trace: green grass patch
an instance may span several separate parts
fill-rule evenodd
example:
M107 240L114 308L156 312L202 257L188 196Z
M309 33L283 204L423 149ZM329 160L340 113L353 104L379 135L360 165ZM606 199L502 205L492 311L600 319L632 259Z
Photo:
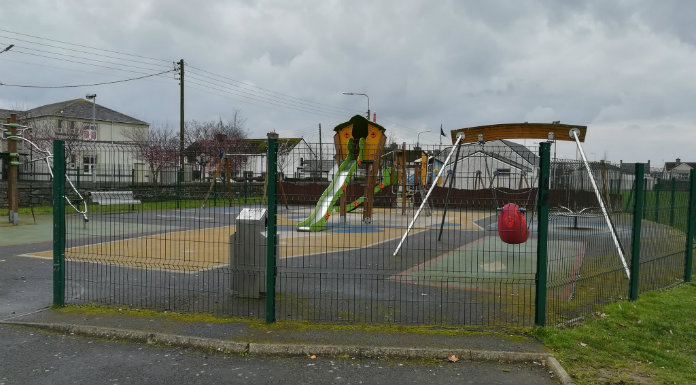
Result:
M696 383L696 285L692 283L667 290L642 293L637 302L620 302L608 305L578 326L562 328L550 327L536 329L535 334L554 354L578 384L632 384L637 383L660 384L679 384Z
M379 333L407 333L419 335L461 336L470 335L493 335L513 341L522 341L530 339L531 328L510 328L490 330L475 328L465 329L454 326L432 325L408 325L353 323L325 323L310 321L286 320L280 320L270 325L261 319L230 317L207 313L194 313L160 312L151 310L122 307L114 307L95 304L85 304L83 305L69 305L62 307L52 307L55 311L63 313L87 315L123 315L137 317L162 318L191 323L202 322L223 324L235 322L247 324L249 328L264 331L274 331L303 332L320 330L344 332L357 331Z

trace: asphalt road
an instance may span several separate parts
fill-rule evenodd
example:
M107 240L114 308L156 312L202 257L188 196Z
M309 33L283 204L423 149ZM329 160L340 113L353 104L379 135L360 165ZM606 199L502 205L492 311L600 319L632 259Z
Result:
M21 383L42 384L90 384L94 383L123 384L137 383L160 384L184 383L190 384L233 383L267 384L273 383L324 384L398 383L467 384L551 384L552 380L545 368L534 365L461 361L454 363L440 362L319 357L313 360L307 357L291 358L227 355L220 353L89 338L54 333L16 326L0 325L0 385ZM18 256L31 251L50 249L50 242L42 242L0 246L0 321L48 308L52 301L52 260Z
M520 364L503 364L484 362L438 362L318 357L314 359L307 357L293 357L289 358L229 355L220 353L88 338L54 333L16 326L0 325L0 385L24 383L39 384L172 384L213 384L222 383L258 384L292 383L299 384L459 384L552 384L543 368Z

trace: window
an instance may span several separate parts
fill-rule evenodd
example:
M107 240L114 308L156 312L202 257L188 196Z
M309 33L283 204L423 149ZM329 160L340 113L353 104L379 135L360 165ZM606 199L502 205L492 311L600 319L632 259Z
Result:
M74 135L77 134L76 128L75 121L71 121L69 122L70 130L70 134Z
M93 174L96 168L96 156L90 155L85 155L87 156L83 156L83 170L84 174Z
M97 133L95 128L94 130L91 126L87 125L85 126L88 128L83 128L83 133L82 138L83 140L96 141L97 137Z
M500 176L509 177L511 173L511 169L507 168L499 168L496 170L496 174Z
M60 120L60 118L57 122L57 133L63 133L63 120Z

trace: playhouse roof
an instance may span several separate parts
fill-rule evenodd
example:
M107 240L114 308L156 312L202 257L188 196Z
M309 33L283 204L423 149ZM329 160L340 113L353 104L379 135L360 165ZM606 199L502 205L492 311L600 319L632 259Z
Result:
M384 127L376 123L370 121L366 118L360 115L356 115L346 122L340 124L335 127L333 131L337 132L344 128L348 126L353 125L353 137L363 137L367 136L367 130L368 124L374 126L382 131L386 131ZM361 136L360 134L364 132Z

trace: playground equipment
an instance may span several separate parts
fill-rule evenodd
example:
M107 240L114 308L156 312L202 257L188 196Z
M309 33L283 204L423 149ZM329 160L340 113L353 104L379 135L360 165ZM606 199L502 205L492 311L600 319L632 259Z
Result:
M392 167L388 167L384 169L382 174L382 178L380 183L374 187L373 194L377 194L382 190L392 185ZM363 204L366 200L366 196L362 196L346 206L346 211L350 212L354 210ZM340 212L340 205L336 205L338 206L334 206L333 212Z
M519 244L527 241L529 234L529 230L524 213L524 210L514 203L508 203L499 210L500 214L498 218L498 224L497 228L499 237L503 242L510 244Z
M309 217L299 223L296 227L297 231L321 231L329 218L337 201L339 202L339 214L344 218L348 210L345 193L349 180L359 167L365 166L366 179L363 202L363 223L371 223L377 174L380 169L380 161L386 139L383 127L361 116L356 115L348 121L338 125L334 129L334 144L336 148L336 159L339 165L332 181L321 196L315 208Z
M24 132L33 128L31 127L18 124L16 114L11 114L7 121L0 126L0 140L4 140L8 141L8 150L11 158L9 166L8 191L9 222L15 225L19 225L19 215L18 210L19 204L18 187L17 182L18 177L19 155L17 147L17 141L23 141L30 144L38 153L43 155L38 158L29 160L29 162L45 161L51 177L53 179L53 168L50 160L53 160L53 155L49 149L41 149L37 144L23 136ZM77 189L70 179L66 176L66 180L73 191L77 196L82 204L83 208L82 210L77 207L80 203L74 204L67 195L62 195L67 203L78 213L82 215L84 222L88 222L87 211L87 202Z
M218 156L219 162L211 179L209 188L204 198L201 208L205 208L208 201L215 188L216 183L219 181L225 185L227 196L231 206L234 202L234 195L232 191L233 179L234 178L232 168L238 169L243 166L252 163L252 168L262 162L266 163L264 158L265 154L251 153L226 153L220 152ZM283 185L278 176L277 185L280 191L280 195L286 208L288 208L287 197L284 191ZM264 175L264 195L263 200L265 203L267 196L268 174L267 169ZM247 188L248 178L244 176L245 189Z
M394 160L394 164L397 169L397 201L401 201L400 203L402 215L406 214L407 201L417 193L420 195L422 201L425 200L428 170L428 156L426 152L418 149L407 151L404 144L401 150L393 152ZM430 205L426 204L425 208L427 216L430 216L432 211ZM409 175L408 169L414 169L413 175Z
M610 230L611 235L627 277L631 275L627 265L622 247L618 239L615 227L609 216L604 203L604 199L598 188L588 163L581 144L584 140L587 128L586 126L569 125L554 123L550 124L538 123L514 123L512 124L499 124L467 128L451 131L451 136L454 144L437 178L439 178L447 165L456 149L458 158L460 146L464 143L484 143L488 141L500 139L544 139L550 141L559 140L574 141L582 157L587 172L607 225ZM527 229L526 224L523 228L520 221L512 217L511 226L513 231L509 238L513 241L521 239ZM408 227L392 255L396 256L426 202L424 201ZM508 211L503 210L506 216L501 215L504 223L506 221L511 209L514 216L515 206L508 206ZM434 183L426 196L426 201L434 187ZM443 221L446 214L446 205L443 214ZM454 163L455 167L459 159L455 159ZM450 190L452 186L453 178L450 182ZM499 216L499 225L501 221Z

